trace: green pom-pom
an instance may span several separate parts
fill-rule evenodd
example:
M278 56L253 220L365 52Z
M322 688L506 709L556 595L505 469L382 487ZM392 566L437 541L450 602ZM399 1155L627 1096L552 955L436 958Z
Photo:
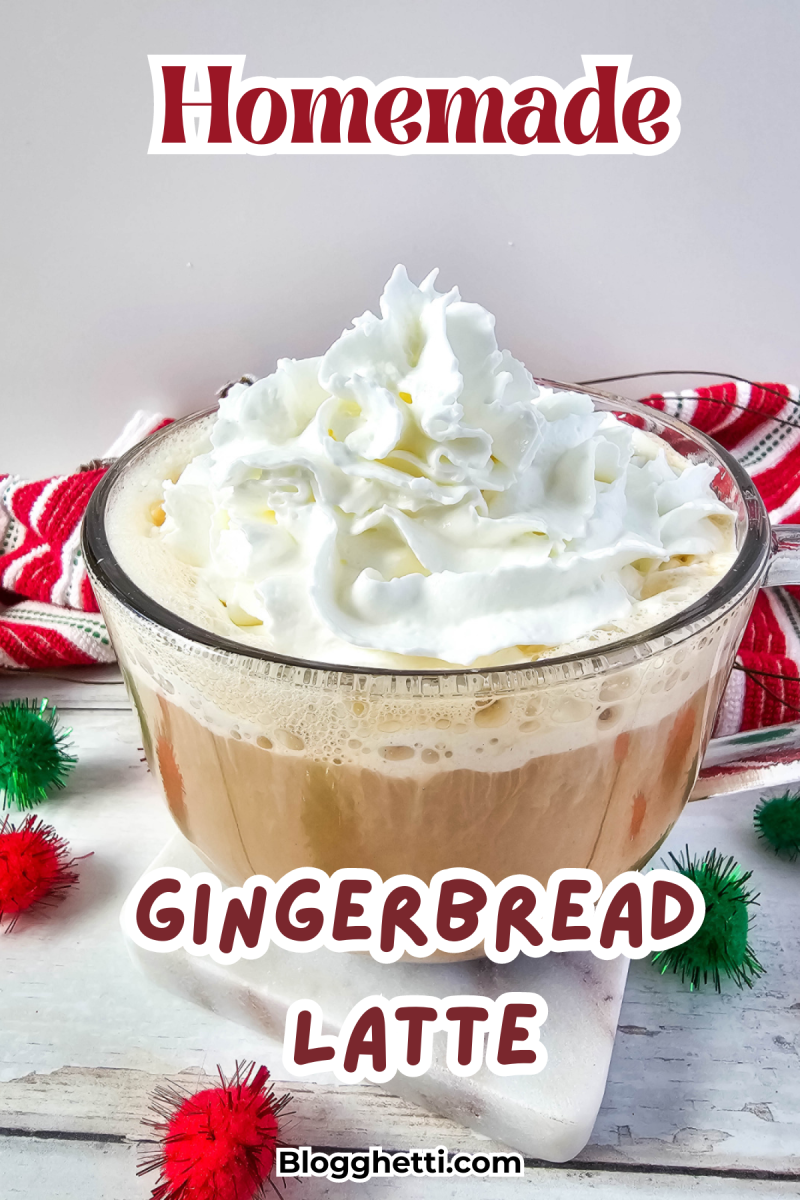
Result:
M675 973L680 973L682 982L688 980L692 991L711 981L719 993L723 975L741 987L752 987L754 981L764 970L749 945L750 907L757 903L757 895L747 888L752 872L743 872L732 856L726 860L713 849L701 859L692 859L687 846L685 857L670 854L675 869L695 883L704 896L706 908L703 924L696 934L685 943L654 955L653 961L660 964L662 974L671 969Z
M800 852L800 795L786 794L763 799L754 812L754 823L759 836L773 847L775 852L794 860Z
M0 790L3 794L5 807L15 806L19 810L25 810L44 800L50 790L62 788L69 772L78 760L69 752L67 740L70 731L58 727L56 709L44 701L13 701L0 707Z

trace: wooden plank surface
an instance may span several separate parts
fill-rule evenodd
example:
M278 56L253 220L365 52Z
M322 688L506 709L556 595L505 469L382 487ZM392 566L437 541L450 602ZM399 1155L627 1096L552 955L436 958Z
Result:
M705 1200L789 1200L800 1195L800 1185L781 1181L647 1173L628 1175L571 1168L558 1169L527 1167L524 1178L508 1184L478 1179L373 1180L366 1183L344 1183L313 1179L278 1182L278 1194L288 1200L368 1200L369 1196L389 1200L502 1200L505 1196L517 1200L575 1200L588 1194L595 1200L662 1200L677 1193ZM144 1200L151 1195L154 1177L136 1178L137 1154L135 1145L42 1138L25 1140L0 1136L0 1162L2 1166L4 1200L122 1200ZM35 1154L35 1173L31 1168Z
M74 709L120 709L128 711L130 706L118 667L114 665L100 665L91 667L77 667L58 670L34 672L0 669L0 702L7 698L46 698L59 708Z
M73 731L80 761L65 792L38 810L69 839L77 856L94 852L80 864L81 884L51 916L27 919L0 945L0 1119L2 1160L18 1164L8 1177L22 1195L26 1160L32 1173L40 1157L66 1173L96 1159L98 1190L59 1191L59 1196L147 1196L130 1178L131 1147L141 1136L149 1093L166 1076L197 1076L240 1058L258 1058L283 1079L279 1046L146 984L127 959L118 930L118 911L125 893L170 834L170 821L142 760L139 733L112 669L101 679L0 677L0 697L48 694L58 701ZM708 1195L800 1195L800 1015L800 944L796 918L799 865L781 862L759 845L751 827L753 795L703 801L687 810L671 843L702 852L714 845L753 868L762 899L752 937L767 972L751 993L691 994L675 978L661 976L647 963L632 964L606 1095L590 1144L579 1158L586 1169L530 1168L526 1183L491 1184L492 1199L532 1192L532 1179L543 1194L571 1196L577 1187L657 1196L678 1171L685 1191L701 1179ZM289 1138L294 1141L345 1147L379 1144L396 1149L443 1144L475 1151L488 1145L459 1127L367 1086L337 1087L324 1078L287 1085L296 1097ZM417 1196L424 1181L351 1185L305 1181L302 1196L377 1194ZM457 1185L457 1196L487 1196L476 1183ZM451 1195L450 1183L437 1181L435 1195ZM117 1181L106 1193L104 1170Z

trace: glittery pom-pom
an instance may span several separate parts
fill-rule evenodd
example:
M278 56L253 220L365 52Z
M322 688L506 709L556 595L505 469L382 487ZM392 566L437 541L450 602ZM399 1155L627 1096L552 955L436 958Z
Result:
M238 1065L230 1081L219 1070L220 1086L188 1095L173 1087L157 1089L152 1106L159 1119L146 1123L160 1135L161 1147L144 1160L139 1175L158 1169L160 1178L152 1193L153 1200L253 1200L263 1194L263 1188L273 1167L278 1137L278 1117L288 1100L288 1096L277 1099L272 1091L267 1068L250 1064Z
M754 812L754 823L760 837L772 846L776 853L794 860L800 851L800 794L785 794L763 799Z
M722 977L730 978L740 987L752 987L754 980L764 971L749 945L750 907L757 902L757 896L746 887L753 872L743 872L732 857L726 860L713 849L701 859L691 858L687 846L685 857L669 854L676 870L697 884L705 898L706 912L702 926L695 935L685 943L654 955L653 961L659 965L662 974L669 970L680 974L682 982L688 980L692 990L711 981L719 993Z
M45 799L51 789L61 789L69 772L77 761L69 751L67 740L70 731L58 727L56 709L44 701L13 701L0 707L0 790L3 794L5 807L14 806L20 810L29 808Z
M8 816L0 822L0 922L6 923L6 933L13 928L20 914L38 905L54 904L62 899L65 891L78 880L74 870L75 861L69 858L68 842L58 836L53 828L43 823L39 818L28 815L17 828Z

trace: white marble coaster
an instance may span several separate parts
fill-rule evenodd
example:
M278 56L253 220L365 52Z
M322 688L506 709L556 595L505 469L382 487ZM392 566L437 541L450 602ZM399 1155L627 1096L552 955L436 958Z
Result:
M368 996L478 994L493 998L512 990L538 992L547 1002L549 1014L540 1034L549 1056L545 1068L536 1076L498 1077L484 1068L467 1080L450 1074L444 1063L444 1034L436 1034L433 1066L426 1075L414 1080L398 1074L384 1089L535 1158L559 1162L573 1158L588 1141L603 1095L628 968L627 958L604 962L587 953L553 954L539 960L522 957L502 967L485 959L455 964L377 963L365 955L337 954L324 949L308 954L294 954L272 945L264 957L222 967L206 957L197 958L181 950L166 955L144 950L129 941L130 954L153 981L235 1022L254 1027L282 1043L287 1009L297 999L316 999L325 1017L325 1032L337 1032L354 1003ZM177 867L191 874L208 869L181 835L175 835L149 869Z

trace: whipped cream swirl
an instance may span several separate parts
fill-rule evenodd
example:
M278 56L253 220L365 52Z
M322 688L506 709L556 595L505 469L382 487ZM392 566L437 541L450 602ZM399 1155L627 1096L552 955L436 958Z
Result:
M210 435L211 449L192 460L175 483L164 483L165 521L157 533L224 604L231 622L241 627L262 625L266 643L280 653L338 663L366 660L348 647L467 665L510 648L559 646L630 615L653 571L679 556L706 557L731 548L733 514L711 491L712 467L684 462L664 445L594 407L584 394L539 388L522 363L497 347L493 316L479 305L461 301L458 291L436 292L434 271L418 286L397 266L380 300L380 317L366 311L321 358L279 360L275 373L250 385L238 383L224 397Z

